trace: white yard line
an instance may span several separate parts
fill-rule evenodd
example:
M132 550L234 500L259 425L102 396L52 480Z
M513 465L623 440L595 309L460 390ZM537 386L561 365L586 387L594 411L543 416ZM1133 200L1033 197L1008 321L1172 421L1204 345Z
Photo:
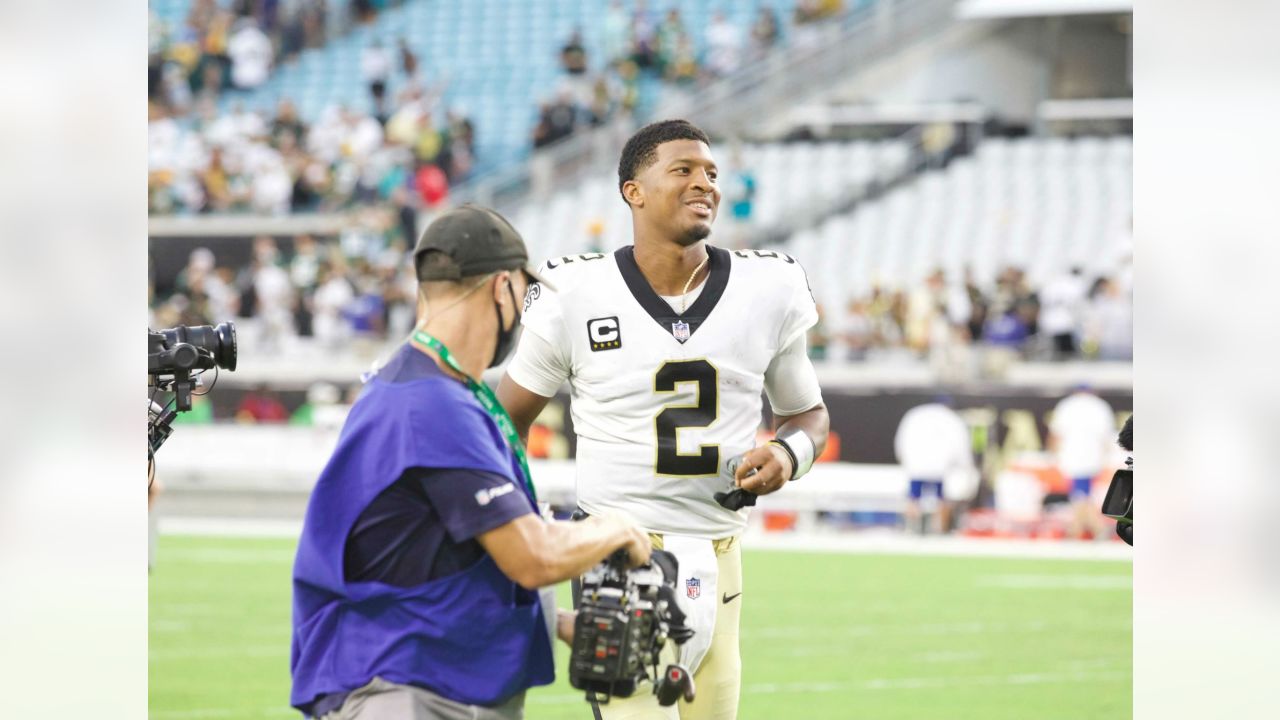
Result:
M158 522L159 533L167 535L185 535L231 537L285 538L296 539L300 536L302 525L301 521L226 517L161 517Z
M223 718L274 718L278 717L301 718L301 714L295 709L288 707L270 706L248 710L241 708L232 709L226 708L200 708L194 709L152 711L148 713L150 720L219 720Z
M1132 562L1132 548L1120 542L1092 542L953 537L928 537L910 536L895 532L866 531L846 534L747 533L742 540L744 549L795 552L824 552L844 554L891 554L896 555L1093 560Z
M767 533L750 530L743 538L743 547L752 550L854 554L891 554L896 555L1091 560L1132 562L1132 548L1120 542L1092 542L952 537L921 537L874 530L841 534L833 533ZM158 524L160 534L230 537L298 538L301 531L301 521L237 518L161 517Z
M743 695L842 693L855 691L946 689L977 686L1016 686L1070 683L1093 683L1118 680L1115 671L1091 670L1067 670L1060 671L995 675L932 677L880 678L832 682L744 683L741 690ZM541 694L534 688L527 697L525 705L568 705L585 702L583 694Z

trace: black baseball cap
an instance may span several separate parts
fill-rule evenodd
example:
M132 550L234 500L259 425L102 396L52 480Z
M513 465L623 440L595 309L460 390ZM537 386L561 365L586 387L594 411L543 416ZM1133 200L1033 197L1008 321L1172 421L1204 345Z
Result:
M522 269L531 281L549 285L530 267L527 249L519 232L501 215L492 209L470 204L465 204L444 213L431 222L417 242L413 255L419 281L456 281L469 276L481 275L502 270ZM438 251L446 255L451 262L434 264L424 271L417 269L420 255L429 251Z

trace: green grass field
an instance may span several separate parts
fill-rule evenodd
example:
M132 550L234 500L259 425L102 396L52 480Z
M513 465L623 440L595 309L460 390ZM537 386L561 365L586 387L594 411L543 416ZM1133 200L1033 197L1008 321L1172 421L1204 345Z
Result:
M1038 720L1131 717L1131 564L1116 562L783 553L756 551L745 553L742 648L744 668L740 717L746 720L805 718ZM150 709L153 720L300 717L288 707L292 541L162 536L150 588ZM584 701L567 683L565 646L557 647L557 684L530 692L525 714L531 720L592 717Z

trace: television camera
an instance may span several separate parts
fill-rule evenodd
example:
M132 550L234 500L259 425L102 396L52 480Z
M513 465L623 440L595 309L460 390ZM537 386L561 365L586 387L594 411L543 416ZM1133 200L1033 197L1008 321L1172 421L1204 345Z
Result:
M158 331L149 330L148 365L149 386L152 390L152 398L149 402L149 457L150 459L172 432L171 423L178 413L191 410L192 391L199 382L199 375L205 370L217 368L235 371L237 362L237 345L234 325L228 321L214 326L180 326ZM173 392L172 405L157 403L154 398L156 392Z
M655 549L648 564L627 570L625 551L619 551L587 572L582 579L570 658L569 675L571 686L586 691L586 699L603 704L612 696L630 697L644 680L650 680L661 706L670 706L682 698L690 701L696 696L692 675L678 663L669 664L659 677L659 655L668 639L681 646L695 634L686 623L687 619L677 600L676 586L678 565L675 555Z
M1131 546L1133 545L1133 457L1126 459L1126 467L1115 471L1102 505L1102 514L1117 521L1116 530L1118 536ZM1118 437L1118 444L1129 453L1133 453L1133 421L1131 415L1127 420Z

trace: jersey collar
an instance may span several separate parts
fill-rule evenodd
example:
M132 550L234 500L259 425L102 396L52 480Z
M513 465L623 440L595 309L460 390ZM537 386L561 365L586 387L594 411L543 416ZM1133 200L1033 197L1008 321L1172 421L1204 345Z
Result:
M707 318L720 299L727 285L731 267L731 259L728 251L707 244L709 274L702 292L692 305L682 314L677 313L655 292L641 272L634 258L634 246L628 246L618 249L615 253L616 262L630 292L643 309L667 332L680 342L685 342ZM681 340L681 335L687 330L687 334Z

